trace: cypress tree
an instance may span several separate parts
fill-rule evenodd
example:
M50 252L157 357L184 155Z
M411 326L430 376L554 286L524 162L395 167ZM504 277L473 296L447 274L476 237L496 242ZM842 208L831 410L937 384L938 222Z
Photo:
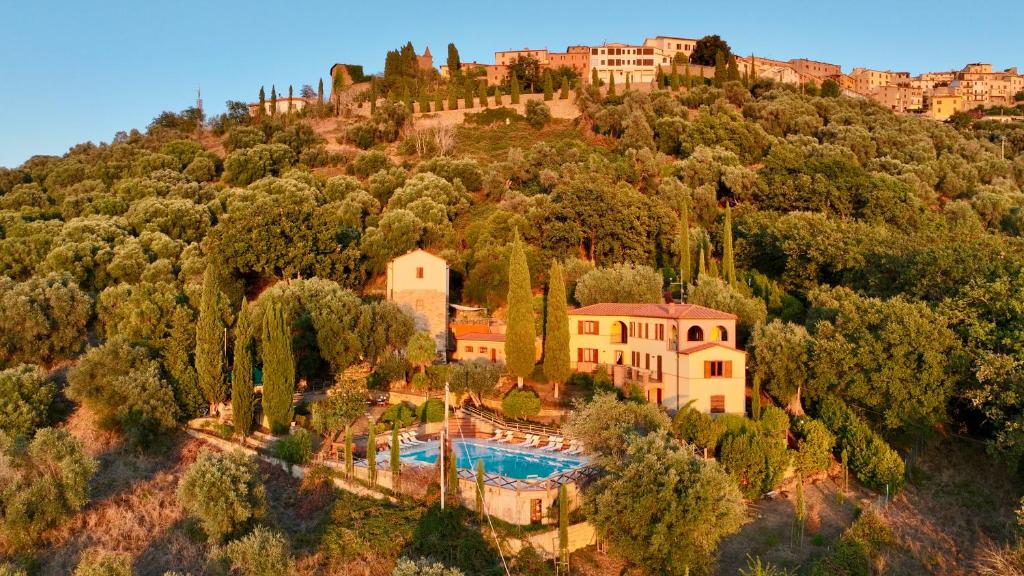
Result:
M723 234L723 254L722 265L724 278L729 285L736 289L738 281L735 267L733 245L732 222L730 205L726 204L725 219Z
M691 252L689 228L689 202L685 198L681 206L680 223L680 238L679 245L680 259L679 263L680 267L681 297L686 285L691 282L693 274L693 268L691 260Z
M710 245L707 254L708 263L707 267L708 273L711 277L717 278L721 278L720 273L719 266L717 262L713 257Z
M751 86L757 82L756 59L752 53L750 59L749 74Z
M393 425L390 449L390 464L392 479L392 490L397 491L400 479L400 470L401 466L400 455L399 428L399 423L397 418Z
M597 69L593 67L592 71L591 80L591 84L596 87L600 87L600 81Z
M463 86L465 106L463 106L467 109L472 109L474 106L474 95L475 85L471 79L467 78Z
M554 91L553 86L553 79L550 70L545 72L543 88L544 98L543 96L544 101L549 101L553 99L553 95Z
M616 92L614 74L609 74L609 79L607 93L608 96L614 96Z
M713 83L715 87L721 87L727 79L727 73L728 75L726 60L724 55L721 51L717 51L715 57L715 69Z
M276 116L277 106L277 96L276 89L275 85L272 85L271 99L271 103L270 112L271 116Z
M344 467L347 478L352 478L354 464L353 451L353 441L351 427L346 425L344 443Z
M688 89L692 88L692 82L693 82L691 77L690 72L689 62L687 61L684 65L684 82Z
M322 76L319 80L317 93L318 103L319 105L323 105L324 101L323 99L324 93L323 81Z
M517 378L517 387L522 388L524 378L530 374L535 364L535 329L529 271L525 253L518 231L516 230L511 248L509 266L507 304L506 355L508 368Z
M753 380L753 386L751 400L751 418L755 420L759 420L761 415L760 395L761 385L761 380L760 375L755 374Z
M561 484L558 497L559 503L559 526L558 530L559 544L559 554L562 566L568 566L568 546L569 542L568 533L568 507L568 499L566 485Z
M447 58L446 63L448 67L449 76L453 77L460 71L461 67L460 55L454 43L449 43L447 49Z
M796 484L794 502L794 529L793 538L801 548L802 546L806 515L806 504L803 487L802 475L798 472L796 476Z
M740 76L737 62L735 56L730 56L728 60L727 69L727 81L736 81L740 80Z
M626 76L626 80L624 89L624 93L629 91L631 86L631 74L627 72Z
M293 415L293 397L295 386L295 362L292 349L290 327L284 311L280 303L272 302L265 313L262 336L262 347L264 375L262 406L271 430L275 434L283 434L288 432Z
M428 96L423 95L420 100L419 104L420 108L420 113L427 113L431 112L430 104L430 100Z
M265 91L262 85L259 92L259 106L257 112L257 117L262 118L266 112L266 102Z
M439 91L435 93L434 104L434 111L437 112L443 111L444 107L444 101L443 97Z
M375 422L371 421L369 423L366 454L368 470L368 480L372 485L376 485L376 427Z
M667 81L666 76L663 71L660 65L659 65L656 71L656 84L659 89L664 89L667 85Z
M561 265L556 259L552 259L549 275L549 286L546 307L546 325L544 343L544 372L546 376L554 385L554 398L559 398L559 387L571 374L569 350L569 329L567 312L566 289Z
M407 108L410 114L414 112L413 100L407 84L404 86L403 97L403 102Z
M707 270L705 262L705 257L704 248L702 244L699 251L698 268L698 272L695 278L695 283L702 277L707 275Z
M670 84L672 91L678 91L680 85L679 81L679 77L677 69L677 65L675 59L673 59L671 69Z
M499 86L495 86L493 90L495 106L500 107L503 105L501 91Z
M223 399L225 392L223 347L224 329L218 307L220 293L212 264L207 265L204 275L199 315L196 328L196 345L195 360L199 386L209 407L211 416L217 413L216 405Z
M456 91L453 84L449 84L448 91L448 110L458 110L458 100Z
M291 114L293 111L293 86L289 84L288 93L288 114Z
M476 509L479 517L482 521L485 513L485 504L484 500L485 488L484 464L482 459L478 459L476 463Z
M510 79L511 103L514 104L518 104L520 100L520 87L518 78L516 73L513 72Z
M562 79L560 91L560 100L567 100L569 96L569 82L567 77L563 76Z
M193 363L195 348L196 325L189 308L179 305L172 316L172 325L168 340L163 352L164 365L168 373L176 402L182 410L182 414L188 419L201 415L208 406L198 385L198 379Z
M244 438L251 432L254 414L254 394L252 356L252 323L249 307L243 297L236 322L235 332L234 363L233 361L231 395L234 429L236 434Z
M488 93L486 81L482 81L480 84L479 97L481 107L488 108Z

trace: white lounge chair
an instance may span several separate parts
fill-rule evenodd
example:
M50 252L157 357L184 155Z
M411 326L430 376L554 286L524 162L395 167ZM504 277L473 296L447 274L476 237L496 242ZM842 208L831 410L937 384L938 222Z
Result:
M505 431L500 429L496 429L494 436L488 440L492 441L500 441L501 436L505 433Z
M417 439L415 432L410 431L403 434L407 441L411 444L422 444L425 442Z
M530 441L526 446L527 447L535 447L539 446L540 440L540 435L533 435L533 437Z
M563 451L563 453L566 453L577 448L578 448L578 444L579 444L577 440L571 440L568 445Z
M514 436L514 431L504 431L504 438L499 438L497 441L501 443L509 443L513 440Z
M576 447L572 449L568 450L567 450L563 453L573 455L580 454L584 452L584 448L582 444L577 443Z
M561 450L564 444L564 439L560 437L556 437L545 446L541 450L549 452L555 452Z
M530 434L526 434L523 441L515 444L516 446L525 447L529 445L534 439L536 435Z

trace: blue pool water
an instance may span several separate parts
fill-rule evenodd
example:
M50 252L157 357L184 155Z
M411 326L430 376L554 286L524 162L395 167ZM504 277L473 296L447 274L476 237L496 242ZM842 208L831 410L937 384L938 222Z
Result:
M546 452L483 440L454 439L452 443L459 469L475 470L477 460L483 460L485 472L502 476L506 478L524 480L538 478L547 478L577 468L585 464L585 459L579 457ZM402 447L401 458L404 462L415 465L434 465L438 459L439 449L436 440L422 445ZM388 455L384 454L377 457L386 461Z

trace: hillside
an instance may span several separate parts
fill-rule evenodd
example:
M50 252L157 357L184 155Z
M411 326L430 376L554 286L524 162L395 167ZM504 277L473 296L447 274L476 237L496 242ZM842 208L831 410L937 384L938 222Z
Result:
M496 317L506 317L510 257L521 245L537 312L544 309L552 260L562 264L570 306L584 303L575 287L587 274L609 300L628 300L654 277L653 292L737 315L737 343L748 354L747 395L764 408L764 418L668 416L621 390L621 444L639 441L720 476L743 507L743 524L689 557L695 573L737 574L751 556L803 574L849 573L932 574L994 573L993 549L1022 572L1015 514L1020 497L1024 303L1024 125L962 120L952 124L901 116L863 99L812 96L765 81L616 94L584 86L565 99L528 95L521 104L414 115L399 101L294 115L220 117L199 130L187 114L161 113L146 130L122 133L110 144L82 143L60 157L36 156L0 178L0 484L0 529L2 557L34 574L66 574L96 550L125 555L136 574L217 573L223 542L212 542L176 493L198 456L202 443L180 431L184 423L230 397L233 365L251 361L272 379L286 339L295 383L351 386L356 366L360 389L436 387L445 380L415 358L413 321L377 298L387 262L419 246L443 257L451 268L452 302L485 307ZM387 505L312 481L304 484L264 462L255 473L266 492L265 524L285 541L297 573L391 574L399 558L431 557L470 574L504 572L489 528L465 507L439 516L434 504L405 497ZM574 555L579 574L654 573L665 555L629 545L646 539L622 534L595 509L600 482L577 513L596 524L604 545ZM782 471L807 453L817 424L830 440L801 479L818 526L793 546L795 479ZM49 524L11 503L36 494L54 469L75 476L80 498L39 498L68 507ZM61 465L49 465L47 447L25 448L51 427L69 433L56 439ZM527 549L510 562L511 573L541 574L550 569ZM611 450L594 458L611 479L636 452ZM601 402L601 382L580 378L573 391ZM852 485L842 504L836 498L847 447ZM527 379L551 401L540 366ZM520 537L531 529L498 525L501 538ZM698 458L692 444L716 459Z

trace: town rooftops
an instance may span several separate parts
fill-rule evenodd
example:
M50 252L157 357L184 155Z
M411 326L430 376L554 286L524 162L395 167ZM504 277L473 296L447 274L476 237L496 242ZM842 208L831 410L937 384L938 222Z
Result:
M719 319L724 320L736 320L736 315L693 304L648 304L626 303L597 303L569 311L569 315L612 316L631 316L672 319L711 320Z
M478 341L501 342L505 342L506 339L505 334L495 333L483 333L475 332L461 335L456 338L460 341Z

